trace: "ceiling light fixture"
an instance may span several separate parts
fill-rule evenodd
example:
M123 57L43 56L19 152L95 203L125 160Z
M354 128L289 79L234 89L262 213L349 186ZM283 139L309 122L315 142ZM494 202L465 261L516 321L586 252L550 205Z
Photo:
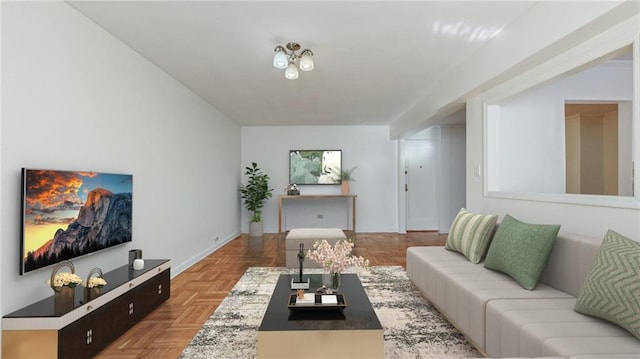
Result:
M299 44L294 42L289 42L285 47L278 45L274 50L273 67L280 69L285 69L285 76L287 79L294 80L299 77L298 68L303 71L310 71L314 69L313 54L311 50L307 49L302 50L299 55L295 53L301 48Z

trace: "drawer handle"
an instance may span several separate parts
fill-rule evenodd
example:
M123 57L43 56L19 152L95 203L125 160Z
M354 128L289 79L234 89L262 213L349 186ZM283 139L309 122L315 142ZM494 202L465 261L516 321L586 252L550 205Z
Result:
M90 305L87 306L87 311L90 311L94 308Z
M159 295L162 294L162 284L159 284L158 287L158 293Z
M134 285L134 283L129 283L129 288L132 288Z

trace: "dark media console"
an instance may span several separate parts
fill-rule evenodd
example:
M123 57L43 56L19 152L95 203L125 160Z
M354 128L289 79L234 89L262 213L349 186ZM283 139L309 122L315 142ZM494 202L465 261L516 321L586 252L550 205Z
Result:
M83 286L76 287L75 304L73 309L61 315L55 315L53 296L47 298L4 316L2 320L2 358L90 358L94 356L169 298L170 294L170 260L155 260L145 259L145 267L141 270L134 270L125 265L103 275L107 282L103 295L84 303Z

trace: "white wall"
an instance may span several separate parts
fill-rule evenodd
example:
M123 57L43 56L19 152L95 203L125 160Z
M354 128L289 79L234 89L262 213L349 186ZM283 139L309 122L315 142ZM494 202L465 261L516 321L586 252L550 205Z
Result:
M598 196L594 198L583 196L572 202L564 195L556 200L548 196L520 196L502 197L489 193L485 193L483 170L486 166L485 140L484 136L485 126L483 120L485 103L495 103L497 98L504 98L545 82L564 72L593 60L605 54L638 41L638 15L600 33L588 41L583 42L559 56L536 68L497 87L473 97L467 103L467 204L469 209L474 211L499 214L501 221L505 214L510 214L524 221L532 223L554 223L561 224L561 231L572 232L602 238L608 229L612 229L635 240L640 241L640 213L636 199L606 198L611 196ZM634 139L640 138L638 130L638 50L637 45L634 49ZM479 175L473 172L475 166L480 169ZM633 155L638 158L638 144ZM501 171L509 171L508 167Z
M440 147L439 190L440 216L439 233L449 233L450 228L452 223L460 209L466 206L466 178L465 174L466 152L465 148L466 144L466 129L464 125L441 126L440 137Z
M358 166L353 175L355 182L350 183L351 193L357 195L357 232L397 232L397 142L389 139L387 126L301 126L279 127L243 127L241 131L242 135L242 168L256 161L262 170L271 177L270 187L274 189L273 197L266 202L263 213L264 232L277 232L278 216L277 196L283 194L288 181L288 159L289 149L342 149L343 168L348 169ZM341 226L347 214L335 216L336 213L345 214L345 206L335 203L322 208L312 208L306 209L301 206L287 212L287 227L309 226L314 225L320 227ZM301 194L340 194L340 185L320 185L318 186L301 186ZM243 232L248 232L248 212L243 206L241 224ZM322 220L317 220L317 214L326 214ZM246 183L246 176L242 175L242 183Z
M633 93L632 82L632 67L630 62L622 63L616 62L602 64L569 77L558 80L518 95L514 98L498 104L499 110L494 117L488 117L489 122L495 121L499 124L487 124L492 129L487 133L488 139L489 153L495 153L495 157L489 156L489 167L496 168L499 178L494 182L489 182L488 186L493 190L512 192L565 193L565 156L564 101L631 101ZM630 147L624 150L626 154L632 151Z
M76 170L133 174L133 242L73 261L78 274L83 278L93 266L108 271L127 263L129 249L140 248L146 258L172 258L174 275L240 232L237 188L240 178L238 171L240 160L240 130L238 126L173 79L63 2L2 2L2 60L1 215L0 250L2 294L2 314L7 313L52 294L45 282L50 274L50 268L19 276L20 206L20 171L22 167Z

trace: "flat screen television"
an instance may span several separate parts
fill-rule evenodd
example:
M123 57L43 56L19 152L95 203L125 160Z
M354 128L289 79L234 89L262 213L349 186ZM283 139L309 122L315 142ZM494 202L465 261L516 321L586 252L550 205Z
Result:
M332 185L341 184L342 153L341 150L290 150L289 155L289 183L300 185Z
M64 261L132 241L132 175L89 172L34 169L22 168L22 218L20 275Z

